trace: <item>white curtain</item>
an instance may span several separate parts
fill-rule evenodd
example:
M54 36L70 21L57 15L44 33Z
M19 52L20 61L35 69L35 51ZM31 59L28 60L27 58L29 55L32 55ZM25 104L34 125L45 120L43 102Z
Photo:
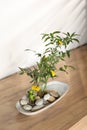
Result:
M41 40L41 33L46 33L58 30L66 32L68 31L73 32L80 34L80 41L81 45L87 42L87 36L86 38L87 28L87 0L4 0L0 1L0 78L2 78L13 73L17 71L19 66L25 67L33 65L37 59L34 55L33 53L29 53L24 51L27 47L28 48L42 52L43 50L43 44ZM71 48L75 48L79 45L75 44L74 44L68 47L71 49Z

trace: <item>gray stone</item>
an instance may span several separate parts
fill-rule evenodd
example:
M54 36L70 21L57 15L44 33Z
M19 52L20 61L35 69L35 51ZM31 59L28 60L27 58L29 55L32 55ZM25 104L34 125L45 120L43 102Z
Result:
M29 111L33 108L32 107L31 105L24 105L23 108L24 110Z
M45 100L44 99L43 104L46 105L50 104L49 101Z
M44 107L44 105L37 105L39 106L34 106L31 111L36 111Z
M35 104L38 106L43 105L43 99L40 99L36 100Z

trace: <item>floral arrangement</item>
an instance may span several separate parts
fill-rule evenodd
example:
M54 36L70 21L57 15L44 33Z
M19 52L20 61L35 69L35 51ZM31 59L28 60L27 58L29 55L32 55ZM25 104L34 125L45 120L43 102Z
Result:
M34 51L37 56L39 57L39 61L35 63L37 64L31 68L23 68L19 67L19 68L21 71L20 75L25 73L29 76L30 76L32 80L30 82L32 83L32 87L31 88L28 92L28 97L31 102L35 101L37 95L43 95L45 93L47 84L49 78L53 78L52 79L57 76L56 73L57 70L59 70L67 73L67 69L70 68L74 68L73 66L67 65L66 64L63 66L59 68L56 68L56 64L62 60L64 61L66 56L69 58L70 56L70 52L71 51L67 50L67 46L71 43L75 42L79 43L78 36L79 35L75 33L75 32L71 34L69 32L65 33L63 33L59 31L57 31L47 34L42 34L42 40L43 40L45 45L45 49L43 53L38 53ZM26 49L26 51L31 51L30 49ZM64 47L65 51L62 50L62 47ZM41 89L41 85L43 85L43 89Z

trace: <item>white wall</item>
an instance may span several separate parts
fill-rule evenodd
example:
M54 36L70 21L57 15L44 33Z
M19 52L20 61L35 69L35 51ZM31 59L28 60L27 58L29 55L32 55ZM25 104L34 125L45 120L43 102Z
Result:
M41 33L46 33L51 32L56 30L60 30L65 32L67 31L79 33L81 35L80 38L81 44L83 44L87 42L87 36L86 38L87 28L87 5L86 0L12 0L0 0L0 78L2 78L15 72L18 71L18 66L25 67L29 65L30 66L35 63L36 58L35 57L33 53L31 54L27 52L23 51L27 48L33 49L41 52L43 49L43 45L41 39ZM74 46L70 46L70 48L77 47L77 44L72 45Z

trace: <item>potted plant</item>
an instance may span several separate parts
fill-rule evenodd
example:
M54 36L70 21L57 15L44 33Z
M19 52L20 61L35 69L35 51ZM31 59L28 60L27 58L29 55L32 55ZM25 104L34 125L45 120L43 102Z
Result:
M40 109L46 106L47 106L51 103L57 100L60 96L60 95L57 91L50 89L52 90L47 89L47 85L48 87L49 85L48 81L50 77L51 78L54 79L57 75L56 76L56 71L60 71L68 73L67 70L69 68L75 69L74 68L74 67L70 65L65 65L58 68L56 67L56 63L57 65L62 59L64 62L66 55L69 59L70 57L70 50L67 50L67 46L71 43L75 42L79 43L78 36L75 32L71 34L69 32L65 33L63 33L59 31L57 31L47 34L42 34L42 40L43 40L45 45L45 49L43 53L39 53L35 51L28 49L25 50L28 51L32 51L39 57L39 61L36 62L36 65L30 68L23 68L19 67L20 71L20 74L24 74L25 73L32 78L30 82L32 83L31 88L27 91L26 98L27 99L21 99L19 102L21 106L22 106L24 110L29 112L30 113L31 113L38 110L38 105ZM37 107L36 108L36 109L33 108ZM64 49L61 48L63 47ZM47 105L44 105L45 104Z

